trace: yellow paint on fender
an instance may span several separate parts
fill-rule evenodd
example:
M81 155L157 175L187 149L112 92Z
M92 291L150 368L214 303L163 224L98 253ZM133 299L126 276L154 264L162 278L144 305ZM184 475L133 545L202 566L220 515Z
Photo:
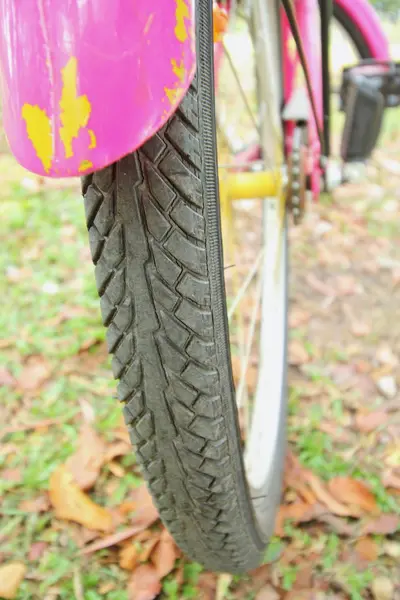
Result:
M77 96L77 61L76 57L71 57L66 65L61 71L63 83L63 88L60 103L61 111L60 118L62 125L60 129L60 136L64 145L66 158L73 157L73 150L72 145L73 139L78 137L80 130L86 126L88 122L91 110L91 105L86 95Z
M47 174L51 167L53 156L53 142L51 126L51 121L46 112L37 105L24 104L22 108L22 117L26 123L27 134L33 145L37 155L41 161Z
M89 129L88 132L90 141L89 145L89 149L92 149L96 147L97 143L96 135L92 129Z
M93 163L89 160L83 160L80 165L79 168L79 172L84 172L89 169L93 167Z
M184 62L185 61L181 60L179 65L176 60L172 58L171 63L173 72L178 78L181 82L183 82L185 77L185 69Z
M185 0L176 0L176 21L175 34L177 39L181 42L187 41L188 34L186 26L185 19L189 19L190 17L188 5L186 4Z
M178 79L175 84L173 88L164 88L165 93L171 105L175 105L179 97L183 93L184 89L180 84L184 82L186 72L183 60L181 60L179 64L174 58L171 61L172 70L174 74Z

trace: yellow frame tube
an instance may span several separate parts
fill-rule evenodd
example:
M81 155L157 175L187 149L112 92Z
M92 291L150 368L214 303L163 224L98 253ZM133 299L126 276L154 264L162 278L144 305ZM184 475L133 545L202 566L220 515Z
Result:
M241 172L228 173L225 169L223 173L220 172L219 181L221 193L227 200L233 200L259 198L280 196L281 192L281 174L275 171Z

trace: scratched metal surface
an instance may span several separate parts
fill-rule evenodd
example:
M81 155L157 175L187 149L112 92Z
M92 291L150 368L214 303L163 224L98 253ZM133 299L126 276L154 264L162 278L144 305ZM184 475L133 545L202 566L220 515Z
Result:
M0 0L0 64L4 127L12 151L23 166L39 174L57 177L73 176L101 168L138 147L164 123L179 103L189 85L194 73L195 59L193 8L194 0L159 0L155 3L136 0Z

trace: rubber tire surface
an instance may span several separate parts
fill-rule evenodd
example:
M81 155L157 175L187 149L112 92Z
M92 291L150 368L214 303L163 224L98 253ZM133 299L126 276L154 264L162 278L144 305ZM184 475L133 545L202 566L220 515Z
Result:
M213 571L242 573L258 565L273 529L276 508L279 502L285 441L283 412L274 460L276 467L253 502L245 479L231 368L219 217L215 130L213 100L211 0L198 0L196 5L197 23L197 74L178 111L161 130L140 149L111 166L83 179L83 189L90 243L104 324L108 327L107 338L114 376L119 379L118 392L137 457L163 521L185 553Z

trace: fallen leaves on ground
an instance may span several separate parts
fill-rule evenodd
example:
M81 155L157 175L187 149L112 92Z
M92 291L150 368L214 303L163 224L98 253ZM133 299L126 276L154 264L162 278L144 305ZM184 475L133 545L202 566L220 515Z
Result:
M81 552L81 554L87 555L100 550L111 547L131 538L142 531L143 531L144 527L135 525L127 528L96 541L85 547Z
M388 471L384 473L382 481L383 485L388 488L392 488L396 490L400 490L400 467L399 469Z
M379 517L373 520L367 521L361 531L362 535L376 534L377 535L391 535L397 532L400 528L400 516L393 514L384 514Z
M5 481L14 483L19 484L22 480L22 470L19 468L6 468L0 472L1 478Z
M40 559L48 547L48 543L44 541L37 541L39 542L34 542L30 547L29 549L28 558L30 562L36 561Z
M306 480L318 500L328 508L331 513L341 516L351 516L351 511L347 506L335 498L330 491L327 485L313 473L309 471L305 471L304 474Z
M104 462L106 453L106 445L91 425L87 423L83 423L79 436L77 449L73 455L69 457L65 465L67 469L73 476L75 482L81 490L85 491L91 489L95 483L100 473L101 468Z
M355 428L364 433L368 433L380 427L386 423L388 418L387 412L383 410L377 410L369 413L356 415L355 420Z
M379 549L378 545L372 538L368 537L363 537L358 540L355 545L355 549L357 553L363 560L371 562L375 562L379 554Z
M294 329L299 327L308 323L312 315L307 311L298 307L295 307L290 310L288 324L290 329Z
M320 505L305 503L307 502L296 502L294 503L280 506L275 523L275 534L279 536L284 536L284 528L285 522L290 521L296 523L305 523L314 520L319 512L324 512Z
M279 600L280 596L277 592L271 585L268 584L262 588L257 594L255 598L255 600Z
M28 357L20 374L18 377L17 382L18 388L25 392L32 392L40 388L51 376L51 367L45 358L40 355L33 355Z
M81 524L88 528L103 531L111 531L113 524L112 514L106 509L96 504L84 493L79 488L74 482L72 474L67 470L65 466L60 466L51 474L49 489L50 500L54 508L55 514L58 518L70 520Z
M157 509L154 504L146 484L143 484L132 491L130 498L136 505L136 510L132 517L131 522L134 525L141 526L145 529L154 523L159 517Z
M368 487L362 482L349 477L335 477L329 481L328 488L332 495L338 500L351 508L353 516L360 516L363 512L375 514L379 513L379 510L376 499ZM353 514L358 512L358 514Z
M151 560L155 567L158 574L161 579L167 575L173 570L176 560L181 554L172 537L166 529L164 529L158 542L151 555Z
M302 343L298 340L291 340L288 345L288 361L290 365L297 366L303 365L309 361L309 356L307 351Z
M13 600L17 595L19 587L26 574L26 567L23 563L17 562L11 562L0 567L0 598L7 600Z
M4 367L0 367L0 387L2 386L9 387L13 386L15 384L15 380L14 378L8 370Z
M138 551L136 545L129 543L122 547L119 553L119 563L120 567L126 570L131 571L133 570L139 561Z
M393 600L395 587L394 586L394 582L388 578L383 576L379 576L372 581L371 588L372 593L375 600Z
M142 564L133 573L128 585L128 596L129 600L153 600L157 597L161 590L161 583L156 568L149 564Z
M50 507L50 502L49 498L47 494L44 494L32 499L28 499L21 502L19 506L19 510L29 513L36 513L47 512Z

